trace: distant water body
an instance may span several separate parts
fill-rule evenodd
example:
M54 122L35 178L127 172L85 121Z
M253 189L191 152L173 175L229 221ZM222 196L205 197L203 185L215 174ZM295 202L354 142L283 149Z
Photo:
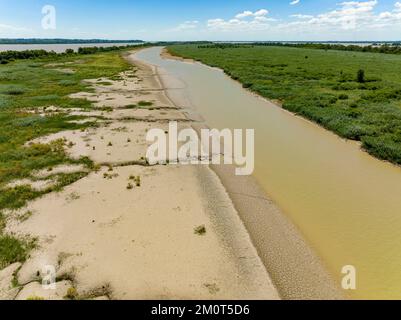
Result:
M117 46L136 45L141 43L92 43L88 44L31 44L33 45L27 44L12 44L14 45L2 44L0 46L0 52L2 52L10 50L15 51L34 50L38 50L55 51L56 53L60 53L64 52L68 49L72 49L76 51L81 47L108 47Z

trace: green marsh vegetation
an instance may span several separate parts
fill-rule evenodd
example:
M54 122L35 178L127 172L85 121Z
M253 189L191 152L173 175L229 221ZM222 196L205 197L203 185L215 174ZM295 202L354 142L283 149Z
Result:
M283 108L309 119L345 138L361 142L364 149L378 158L401 164L401 55L366 52L323 50L316 48L310 48L279 46L264 46L242 45L238 46L222 45L175 45L168 48L172 54L200 61L208 65L221 68L234 79L242 83L244 87L269 99L279 101Z
M52 168L61 164L83 164L89 171L97 168L90 159L86 158L75 160L69 158L64 149L66 141L61 140L48 144L27 144L33 139L61 131L68 130L83 130L97 124L90 122L82 124L71 123L70 121L84 118L67 114L69 108L91 108L92 104L88 100L68 98L70 94L83 91L90 92L92 88L82 80L104 77L115 77L121 72L128 70L130 66L122 57L124 50L115 49L93 53L87 51L82 54L67 54L59 55L55 54L25 57L19 54L23 58L0 65L0 270L12 263L25 260L30 250L34 245L34 241L17 238L4 232L5 224L8 210L19 209L25 206L27 202L53 191L59 191L64 187L86 176L88 172L81 172L69 174L57 174L50 177L55 179L55 185L40 191L35 189L28 185L9 187L8 183L14 180L27 178L32 180L39 179L32 176L33 171ZM41 110L50 106L65 109L65 113L48 113L43 116L29 111ZM67 68L73 72L62 72L57 68Z
M376 53L393 54L401 54L401 42L386 43L382 44L380 43L365 45L330 43L326 44L322 43L278 43L270 42L268 43L253 43L253 45L260 46L281 46L285 47L306 48L312 49L333 50L343 51L366 52Z

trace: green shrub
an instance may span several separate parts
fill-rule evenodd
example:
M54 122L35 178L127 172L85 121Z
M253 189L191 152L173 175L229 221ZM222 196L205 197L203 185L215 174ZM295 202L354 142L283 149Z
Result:
M366 82L365 81L365 71L363 69L359 69L361 70L358 70L357 75L357 82L362 83Z

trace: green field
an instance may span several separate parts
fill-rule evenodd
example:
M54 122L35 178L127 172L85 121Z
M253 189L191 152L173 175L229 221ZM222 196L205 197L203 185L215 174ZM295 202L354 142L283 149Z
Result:
M175 45L167 48L172 54L197 60L209 65L221 68L232 78L241 82L243 86L267 98L280 102L284 108L311 120L345 138L360 141L364 149L378 158L401 164L401 55L374 53L280 47L217 45L219 46Z
M116 78L120 72L131 68L121 55L122 51L117 50L112 52L82 55L56 55L39 59L18 60L0 66L0 270L11 263L24 260L29 250L33 245L32 239L18 239L4 233L5 223L9 210L22 208L29 201L50 192L60 190L65 186L85 176L87 172L68 174L59 174L52 177L57 181L57 185L42 191L37 191L28 186L22 186L11 188L6 185L13 180L26 178L35 179L31 174L34 170L43 169L49 169L59 164L78 163L83 164L89 169L94 169L93 162L86 158L76 160L70 159L63 149L64 140L49 144L38 144L26 145L27 142L35 138L64 130L82 130L89 126L95 126L97 123L75 124L68 121L81 119L82 117L71 116L67 113L43 116L27 111L39 108L54 106L65 108L90 108L91 104L88 100L72 99L67 96L72 93L92 90L81 80L93 78L104 77ZM69 72L62 71L67 68Z

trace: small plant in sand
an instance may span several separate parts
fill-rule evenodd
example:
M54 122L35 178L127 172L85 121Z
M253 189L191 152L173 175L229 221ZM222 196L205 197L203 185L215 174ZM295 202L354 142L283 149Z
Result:
M102 106L104 107L100 107L96 109L102 111L107 112L111 112L114 110L112 109L114 108L110 107Z
M74 143L71 141L70 141L67 146L70 148L71 148L76 144Z
M137 176L135 180L135 183L137 187L140 187L141 185L141 177L139 176Z
M131 143L131 139L129 137L127 140L127 143Z
M205 225L200 225L202 226L199 226L194 229L194 233L197 235L202 236L206 234L206 229Z
M28 301L37 301L46 300L42 297L36 296L31 296L26 299Z
M109 142L107 146L109 147L113 146L112 142Z
M129 180L133 181L133 183L134 183L136 187L140 187L141 185L141 178L140 176L130 175L129 178Z
M114 178L117 178L119 175L116 173L112 174L104 173L103 178L106 179L110 180Z
M153 105L153 102L145 101L140 101L138 104L138 106L142 107L151 106Z
M24 222L26 221L33 215L32 211L26 211L26 212L22 214L19 217L18 215L18 219L20 222Z
M73 201L80 199L80 195L78 193L74 192L70 194L66 197L66 200L70 202Z
M116 132L128 132L128 128L125 126L121 127L119 127L111 129L111 131Z
M132 190L134 187L132 183L128 183L127 188L126 186L127 190Z
M136 187L140 187L141 185L141 178L142 177L138 176L131 175L129 178L129 180L133 180L136 186Z
M74 287L70 287L67 291L67 293L65 297L64 298L64 299L73 300L77 300L79 296L79 295L77 291Z
M220 290L217 285L218 284L212 283L214 284L204 284L204 287L208 290L210 294L217 294Z
M124 109L136 109L137 107L137 105L133 104L131 104L126 106L125 105Z

